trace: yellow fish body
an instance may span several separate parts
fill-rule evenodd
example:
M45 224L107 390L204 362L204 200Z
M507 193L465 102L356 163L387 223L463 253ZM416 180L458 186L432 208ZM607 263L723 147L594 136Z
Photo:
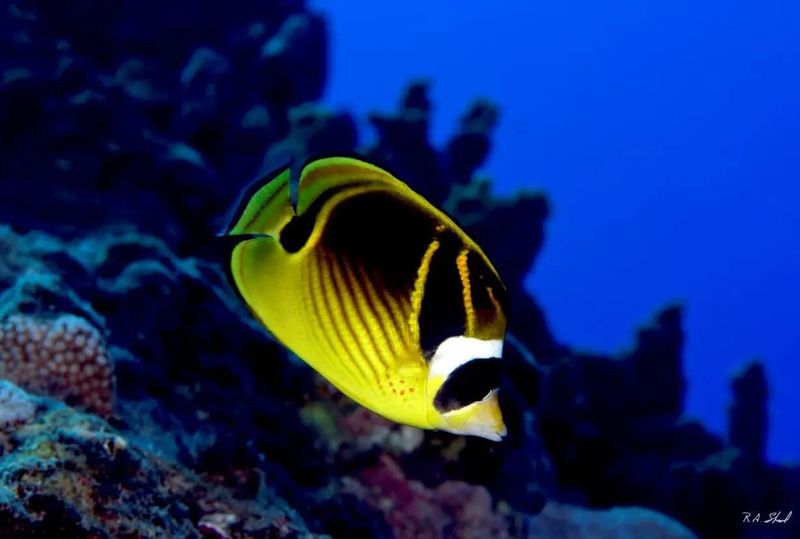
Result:
M492 264L477 244L450 218L401 181L380 168L358 159L338 157L314 160L301 169L295 207L292 203L291 171L287 168L269 179L243 200L226 235L240 238L231 252L230 269L236 286L252 312L275 337L349 397L388 419L413 426L481 436L498 442L506 432L497 398L501 356L506 325L506 290Z

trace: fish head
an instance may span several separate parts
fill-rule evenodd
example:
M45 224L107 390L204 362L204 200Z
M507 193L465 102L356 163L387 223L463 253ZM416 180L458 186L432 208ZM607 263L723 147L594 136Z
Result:
M484 340L462 336L446 339L432 356L427 384L427 394L430 405L428 414L432 427L456 434L473 435L499 442L507 433L498 399L501 369L502 340Z

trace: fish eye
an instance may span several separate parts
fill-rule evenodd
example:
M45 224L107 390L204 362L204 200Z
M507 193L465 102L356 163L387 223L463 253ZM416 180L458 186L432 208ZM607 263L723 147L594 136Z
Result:
M477 358L457 367L447 378L435 396L433 404L438 411L443 413L464 407L472 403L480 401L486 397L490 392L500 386L501 378L501 368L502 364L499 358L494 357L490 358Z

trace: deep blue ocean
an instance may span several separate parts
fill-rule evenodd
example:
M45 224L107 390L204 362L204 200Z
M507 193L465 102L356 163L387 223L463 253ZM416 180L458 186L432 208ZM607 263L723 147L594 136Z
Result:
M588 351L609 353L632 347L635 332L660 306L677 301L685 306L687 393L686 412L722 434L726 427L731 377L748 361L759 357L766 363L770 392L768 455L778 461L799 461L800 445L795 431L800 415L800 242L800 3L788 1L702 2L672 1L548 2L518 0L492 3L464 0L387 2L315 0L310 4L329 17L332 43L330 77L324 100L364 120L370 111L393 109L406 80L429 79L434 106L433 139L441 143L452 132L463 109L477 96L497 102L502 115L485 171L497 192L507 195L519 189L544 190L552 206L544 249L526 283L544 306L556 337Z

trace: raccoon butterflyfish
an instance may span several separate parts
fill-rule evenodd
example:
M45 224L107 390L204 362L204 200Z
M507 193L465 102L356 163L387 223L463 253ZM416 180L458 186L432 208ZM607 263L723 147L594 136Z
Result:
M507 433L499 406L500 362L506 326L507 292L492 264L479 246L448 216L387 171L355 158L332 157L311 161L301 169L298 183L288 167L254 186L241 203L226 234L235 238L229 266L236 287L254 315L277 339L353 400L390 420L422 428L474 435L498 441ZM293 203L293 183L297 184Z

